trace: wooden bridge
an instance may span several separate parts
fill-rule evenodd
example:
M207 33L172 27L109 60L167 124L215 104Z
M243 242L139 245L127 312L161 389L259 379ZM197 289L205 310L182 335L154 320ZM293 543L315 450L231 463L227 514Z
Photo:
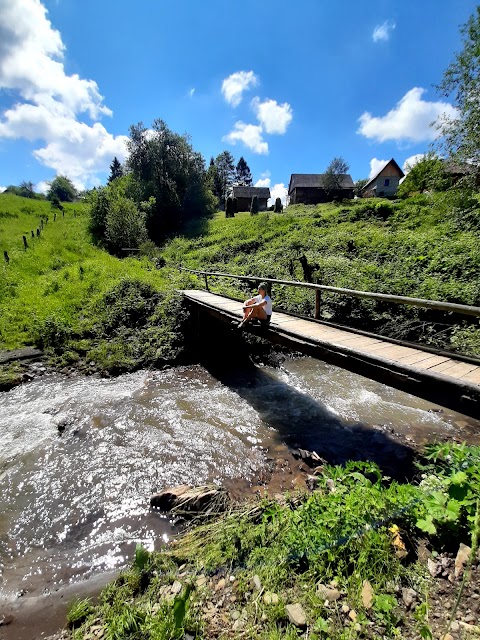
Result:
M400 341L358 330L336 326L318 319L309 319L275 311L275 306L271 324L265 327L246 324L247 330L273 342L310 356L318 358L446 407L480 419L480 359L444 352L424 346ZM195 311L228 323L242 318L242 301L215 294L207 290L190 289L181 291ZM319 315L318 291L324 289L358 297L388 299L393 302L462 313L480 317L480 308L462 305L328 287L313 284L269 279L262 279L269 284L277 283L314 288L316 293L316 315ZM236 278L249 281L261 279L254 276L238 276L222 273L190 271L204 277L208 289L207 276Z

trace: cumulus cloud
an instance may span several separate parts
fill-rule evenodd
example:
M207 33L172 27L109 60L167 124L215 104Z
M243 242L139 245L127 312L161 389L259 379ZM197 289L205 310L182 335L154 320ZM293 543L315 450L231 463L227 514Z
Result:
M94 80L80 78L78 74L67 74L64 64L65 46L58 30L54 29L47 16L47 10L39 0L0 0L0 88L15 96L16 102L0 115L0 138L25 139L34 142L41 141L44 146L34 150L34 156L45 165L67 175L81 188L88 183L93 183L96 172L107 170L114 155L123 161L126 154L126 136L113 136L97 120L104 115L111 116L112 112L104 103L97 84ZM90 118L93 124L83 122L84 117Z
M235 145L237 142L241 142L248 148L255 153L262 154L268 154L268 143L263 140L262 133L263 135L262 127L257 125L247 124L241 121L235 123L234 128L230 133L223 137L223 141L228 142Z
M390 38L391 32L395 29L396 25L392 20L387 20L382 24L376 26L372 34L372 38L374 42L384 41L388 41Z
M415 142L431 141L437 138L439 134L435 127L430 125L435 122L444 114L450 118L456 118L457 110L449 103L440 101L431 102L421 99L426 90L416 86L404 95L394 108L384 116L373 116L368 112L363 113L359 118L360 126L357 132L370 139L380 142L384 142L389 140Z
M0 193L3 193L6 189L6 187L2 186L0 186Z
M281 199L283 206L286 206L288 191L284 184L285 183L278 183L271 187L271 179L268 177L261 179L257 180L254 186L257 187L270 187L271 196L267 203L269 207L274 204L277 197Z
M408 171L412 169L415 165L423 159L427 154L423 153L419 153L411 156L406 159L402 167L404 173L408 173Z
M258 78L253 71L240 71L232 74L223 80L222 87L222 92L226 101L234 107L238 106L242 100L244 92L258 84Z
M255 113L258 120L262 126L266 133L284 135L293 117L293 112L291 107L288 103L278 104L276 100L268 99L262 101L257 97L252 100L251 105Z
M388 160L381 160L376 158L372 158L370 162L370 170L369 179L373 178L376 175L380 172L383 167L387 164Z

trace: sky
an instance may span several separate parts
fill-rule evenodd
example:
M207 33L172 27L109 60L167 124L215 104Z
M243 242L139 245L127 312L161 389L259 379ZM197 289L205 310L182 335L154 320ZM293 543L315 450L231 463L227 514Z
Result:
M0 0L0 190L28 179L42 192L57 174L67 175L79 189L105 184L114 155L124 162L127 152L125 144L131 125L142 122L148 127L159 117L174 131L189 134L194 147L207 161L227 148L237 160L243 155L258 186L270 186L273 196L284 196L291 173L323 173L332 159L341 155L348 163L353 180L373 176L392 156L401 167L422 157L439 134L430 124L443 114L456 115L452 104L434 88L461 45L460 26L466 22L478 3L472 0L296 0L115 0Z

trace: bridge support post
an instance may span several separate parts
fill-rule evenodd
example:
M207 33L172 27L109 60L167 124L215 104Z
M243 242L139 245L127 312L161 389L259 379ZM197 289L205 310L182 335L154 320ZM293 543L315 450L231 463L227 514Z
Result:
M209 291L208 280L207 274L204 274L205 286L206 290Z
M321 305L321 292L318 288L315 291L315 319L320 319L321 315L320 311Z

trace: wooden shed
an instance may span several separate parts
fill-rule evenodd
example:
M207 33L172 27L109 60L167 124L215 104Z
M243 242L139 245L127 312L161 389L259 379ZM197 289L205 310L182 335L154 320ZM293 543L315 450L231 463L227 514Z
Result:
M341 174L336 176L337 188L332 188L330 176L326 174L292 174L290 179L288 191L289 199L289 204L314 204L333 201L333 200L352 199L354 194L354 184L350 174Z
M381 170L373 177L369 181L361 190L362 197L396 197L400 179L404 177L405 174L393 158L388 162L387 162Z
M257 196L258 199L259 211L265 211L267 208L267 203L271 196L269 187L259 187L233 186L230 196L237 199L237 211L241 212L244 211L250 211L252 197Z

